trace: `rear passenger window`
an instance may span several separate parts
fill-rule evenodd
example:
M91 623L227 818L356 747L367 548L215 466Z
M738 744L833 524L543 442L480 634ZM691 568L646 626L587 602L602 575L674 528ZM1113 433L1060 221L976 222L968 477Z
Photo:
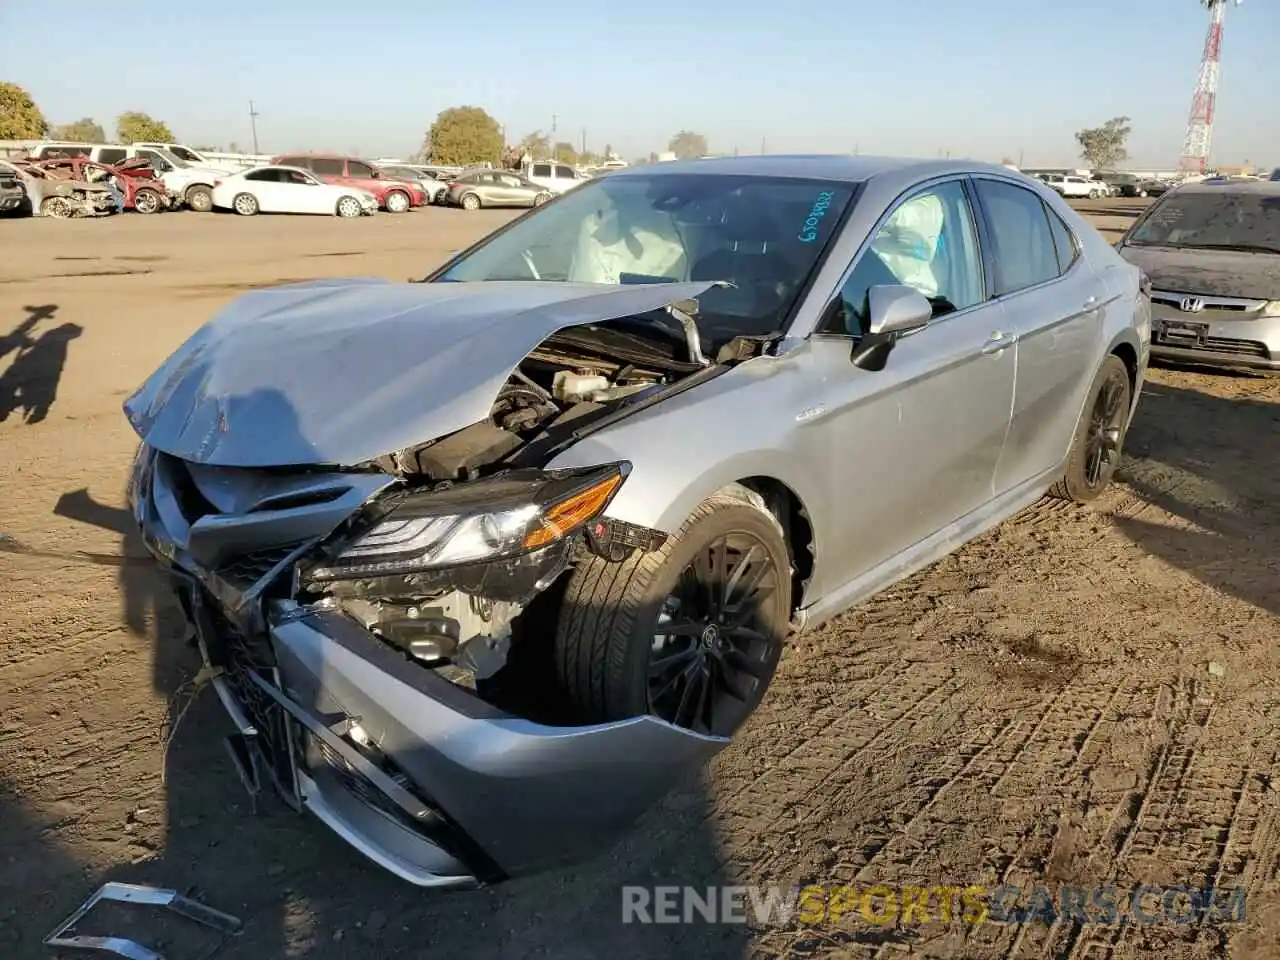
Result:
M344 176L344 163L341 159L311 158L309 165L311 170L318 175L325 176Z
M552 176L551 165L546 163L533 164L531 176L544 178Z
M997 296L1005 295L1055 279L1060 275L1058 258L1047 212L1040 198L1030 191L1014 185L996 181L978 179L976 187L991 229Z
M1061 273L1065 273L1074 263L1078 257L1078 248L1074 235L1056 212L1048 208L1049 221Z
M124 160L128 154L126 148L103 148L99 151L98 162L110 164L116 164Z
M557 178L570 179L575 179L575 173L572 168L564 165L560 165L555 168L555 175Z

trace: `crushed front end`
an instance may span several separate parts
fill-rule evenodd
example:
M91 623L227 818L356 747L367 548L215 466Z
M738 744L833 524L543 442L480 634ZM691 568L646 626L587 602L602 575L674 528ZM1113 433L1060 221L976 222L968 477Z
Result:
M563 710L543 656L553 629L557 585L585 553L612 562L661 545L664 535L609 519L605 510L628 476L627 462L554 472L538 466L573 433L655 402L690 379L715 375L711 365L660 357L654 367L627 361L605 362L582 334L545 343L525 360L499 392L488 419L428 443L351 466L247 467L213 465L141 445L133 467L128 496L145 544L166 571L182 603L214 687L237 729L228 742L246 786L270 783L295 808L309 810L369 858L413 884L444 887L485 884L588 857L604 848L655 801L729 743L647 716L585 726Z

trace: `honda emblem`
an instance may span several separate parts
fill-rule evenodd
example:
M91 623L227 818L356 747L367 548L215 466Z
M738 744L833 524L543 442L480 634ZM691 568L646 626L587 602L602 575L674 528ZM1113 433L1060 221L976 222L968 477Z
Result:
M1179 306L1182 312L1198 313L1204 309L1205 303L1203 299L1192 297L1185 297L1181 299Z

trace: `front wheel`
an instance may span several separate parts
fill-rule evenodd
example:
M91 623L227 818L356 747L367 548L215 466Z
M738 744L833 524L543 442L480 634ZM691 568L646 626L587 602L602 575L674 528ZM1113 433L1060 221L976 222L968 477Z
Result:
M198 212L210 212L213 207L211 189L204 185L196 185L189 188L186 192L184 198L191 210Z
M408 210L410 206L410 199L408 195L400 191L394 191L387 194L384 202L387 211L391 213L402 213Z
M1103 363L1093 381L1073 439L1064 476L1048 491L1052 497L1085 504L1095 498L1110 484L1120 460L1131 406L1131 390L1129 374L1125 364L1116 356L1110 355Z
M362 215L362 209L359 202L356 198L349 196L343 196L338 201L336 207L336 215L343 218L355 218Z
M1139 190L1136 195L1140 198L1145 198L1148 196L1148 192L1145 190Z
M475 211L481 208L481 202L479 196L473 193L468 193L462 197L460 204L464 210Z
M533 206L539 206L546 203L552 199L552 194L548 191L544 191L535 195L533 202Z
M64 219L73 217L75 212L73 205L65 197L56 196L45 198L41 204L40 211L42 216L53 218Z
M140 214L153 214L159 211L162 206L161 198L156 192L148 189L139 189L134 196L134 211Z
M648 714L694 732L725 737L732 735L759 705L776 670L789 627L792 574L781 526L752 493L732 490L707 499L661 549L617 562L592 559L582 562L568 580L554 642L555 670L574 716L583 723L607 722Z
M233 210L238 214L245 216L251 216L256 215L259 211L259 204L255 197L249 193L240 193L233 198L232 206Z

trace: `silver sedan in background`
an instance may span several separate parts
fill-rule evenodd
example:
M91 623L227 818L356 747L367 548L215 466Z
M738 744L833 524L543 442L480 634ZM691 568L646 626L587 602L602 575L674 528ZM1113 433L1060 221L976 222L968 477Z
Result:
M195 333L124 405L140 440L129 497L145 543L169 574L239 737L238 755L375 862L416 885L451 886L491 882L595 854L673 785L725 747L765 696L785 643L979 535L1047 494L1081 503L1098 497L1114 473L1148 365L1151 308L1144 277L1050 189L997 165L865 158L773 156L665 163L621 170L585 184L498 230L417 283L330 279L249 292Z
M552 191L533 182L521 174L513 171L482 169L464 173L448 182L445 197L446 203L469 210L491 207L529 207L538 206L552 199L554 195Z

